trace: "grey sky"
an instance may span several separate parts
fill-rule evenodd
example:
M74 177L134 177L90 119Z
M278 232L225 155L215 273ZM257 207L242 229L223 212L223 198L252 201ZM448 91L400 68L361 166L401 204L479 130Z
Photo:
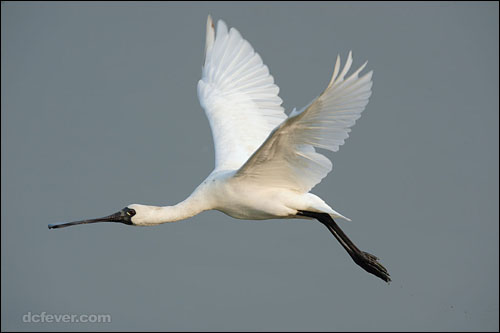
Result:
M310 330L499 330L498 203L498 3L326 3L302 2L258 3L98 3L2 2L1 224L2 250L2 330ZM368 59L368 68L374 70L373 96L340 152L329 154L335 170L312 191L354 221L339 224L361 249L378 255L391 274L393 282L389 285L358 268L322 224L305 221L239 221L217 212L207 212L185 221L147 228L102 224L48 231L47 224L110 214L131 203L166 205L183 200L212 170L214 161L211 131L195 94L203 59L206 15L210 14L237 28L261 55L278 84L287 111L304 105L320 93L328 83L337 53L344 59L352 48L355 68ZM24 323L22 317L27 314L111 314L112 323Z

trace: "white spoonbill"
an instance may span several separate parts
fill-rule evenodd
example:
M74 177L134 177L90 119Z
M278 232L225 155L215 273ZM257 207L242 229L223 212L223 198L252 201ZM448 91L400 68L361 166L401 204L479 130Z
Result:
M215 168L187 199L175 205L161 207L137 204L132 204L114 214L105 217L48 226L52 229L75 225L102 222L116 222L137 226L150 226L186 219L207 210L218 210L234 218L253 220L294 218L317 220L326 226L358 265L387 282L391 281L388 273L376 257L358 249L335 222L334 218L348 219L333 209L320 198L309 191L332 170L332 164L328 158L317 152L316 147L336 152L347 137L351 127L360 116L366 105L371 94L372 72L359 76L366 63L346 78L352 63L351 51L342 70L339 56L337 58L332 77L327 87L316 99L300 110L293 109L287 117L282 106L282 101L278 94L279 89L260 57L235 28L228 29L222 19L217 22L217 32L210 16L207 21L205 59L201 79L198 83L198 97L209 121L215 147Z

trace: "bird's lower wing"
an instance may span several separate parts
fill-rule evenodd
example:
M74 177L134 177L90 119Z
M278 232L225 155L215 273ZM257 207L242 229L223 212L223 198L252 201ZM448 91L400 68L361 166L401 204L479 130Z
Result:
M350 51L345 67L340 72L340 58L338 57L330 83L321 95L300 111L293 111L287 119L269 135L267 139L238 171L236 177L252 178L254 182L260 182L269 186L286 188L302 192L308 192L325 177L332 168L332 164L328 158L317 152L315 148L321 148L333 151L337 151L347 137L351 127L360 116L368 102L371 92L372 82L372 71L359 78L359 73L365 67L366 63L346 79L343 79L352 65L352 55Z

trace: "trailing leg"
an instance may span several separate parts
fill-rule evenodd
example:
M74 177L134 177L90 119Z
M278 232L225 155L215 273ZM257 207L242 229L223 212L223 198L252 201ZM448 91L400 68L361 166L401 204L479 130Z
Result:
M345 249L354 261L358 265L368 272L375 275L383 280L387 282L391 282L390 276L386 268L379 263L377 257L369 253L359 250L341 229L329 214L306 211L298 211L297 216L304 216L314 218L326 226L333 235Z

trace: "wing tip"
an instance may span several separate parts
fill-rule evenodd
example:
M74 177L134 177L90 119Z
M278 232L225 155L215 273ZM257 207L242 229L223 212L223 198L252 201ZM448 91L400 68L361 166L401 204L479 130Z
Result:
M338 54L336 60L334 67L334 70L330 81L328 85L328 88L330 88L335 82L337 75L338 75L341 64L340 54Z
M209 14L207 18L206 29L206 36L205 53L205 57L207 54L211 49L214 43L215 39L215 26L213 22L212 16Z
M226 23L221 19L220 18L217 22L217 34L219 37L219 34L225 35L228 34L228 27Z
M208 14L207 21L207 27L212 26L210 27L214 28L213 20L211 14Z

